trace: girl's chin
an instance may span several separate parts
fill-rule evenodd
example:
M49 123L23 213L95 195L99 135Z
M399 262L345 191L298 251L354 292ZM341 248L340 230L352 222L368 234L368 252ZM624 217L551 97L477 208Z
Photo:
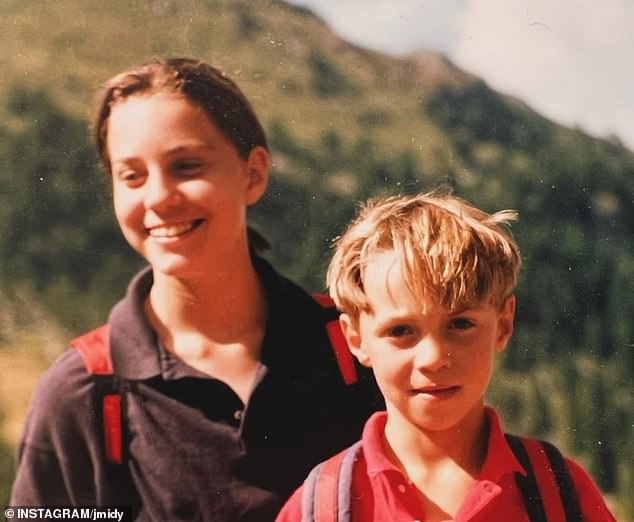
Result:
M204 271L198 264L193 262L192 260L180 258L177 256L171 256L167 259L162 255L160 260L148 255L145 260L150 264L155 275L159 274L163 276L186 279L187 278L196 278L201 276Z

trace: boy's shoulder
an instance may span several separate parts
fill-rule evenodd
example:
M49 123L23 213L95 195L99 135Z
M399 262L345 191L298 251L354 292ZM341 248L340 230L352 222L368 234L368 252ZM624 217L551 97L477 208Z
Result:
M566 456L552 443L534 438L505 434L505 438L526 473L515 473L515 481L531 520L550 520L554 513L564 513L565 520L583 520L612 521L616 520L610 511L598 487L588 472L576 461Z
M587 520L610 521L615 520L589 474L577 463L566 457L551 443L528 437L517 436L503 432L497 414L491 408L487 408L486 414L490 422L488 455L482 470L482 476L492 478L511 473L530 520L546 520L555 512L560 512L570 520ZM368 473L390 468L383 446L377 439L385 425L387 415L383 412L374 414L366 424L362 440L346 449L314 468L302 486L288 502L277 521L301 520L306 511L326 511L332 513L331 520L350 520L350 518L332 518L342 506L345 511L351 509L350 495L361 486L367 498L371 484Z

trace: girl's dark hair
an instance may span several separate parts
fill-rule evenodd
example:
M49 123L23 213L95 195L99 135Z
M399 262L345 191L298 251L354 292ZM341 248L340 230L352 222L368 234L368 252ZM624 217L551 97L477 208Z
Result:
M105 83L98 99L96 111L92 127L96 148L105 167L110 171L110 161L107 148L107 129L112 106L118 102L134 95L152 94L164 92L178 94L205 110L213 123L228 140L234 145L242 158L246 159L253 148L260 145L268 150L265 133L250 103L236 84L219 70L201 61L188 58L178 58L162 59L157 58L116 75Z

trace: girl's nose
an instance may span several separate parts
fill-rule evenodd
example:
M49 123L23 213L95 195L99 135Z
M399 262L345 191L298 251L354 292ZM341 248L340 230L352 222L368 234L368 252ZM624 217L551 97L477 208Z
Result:
M448 346L432 335L428 335L421 339L415 349L415 359L414 363L417 369L424 371L429 371L434 372L444 368L449 368L451 365L451 353Z
M163 208L168 208L176 205L180 198L177 184L173 183L169 175L160 169L154 169L148 173L148 178L145 187L145 207L148 209L159 210Z

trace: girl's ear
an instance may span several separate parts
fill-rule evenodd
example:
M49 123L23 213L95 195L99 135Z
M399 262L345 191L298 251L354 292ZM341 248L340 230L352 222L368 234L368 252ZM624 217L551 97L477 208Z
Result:
M351 352L363 366L370 368L371 364L370 358L363 348L358 324L358 320L354 321L348 314L341 314L339 319L344 336L346 339Z
M261 146L256 146L250 152L246 162L246 166L248 178L248 183L245 202L247 206L255 204L265 192L267 187L269 175L269 155L267 150Z
M503 351L506 347L509 340L513 332L513 328L515 309L515 296L512 295L507 297L499 312L498 317L496 345L496 351L499 352Z

